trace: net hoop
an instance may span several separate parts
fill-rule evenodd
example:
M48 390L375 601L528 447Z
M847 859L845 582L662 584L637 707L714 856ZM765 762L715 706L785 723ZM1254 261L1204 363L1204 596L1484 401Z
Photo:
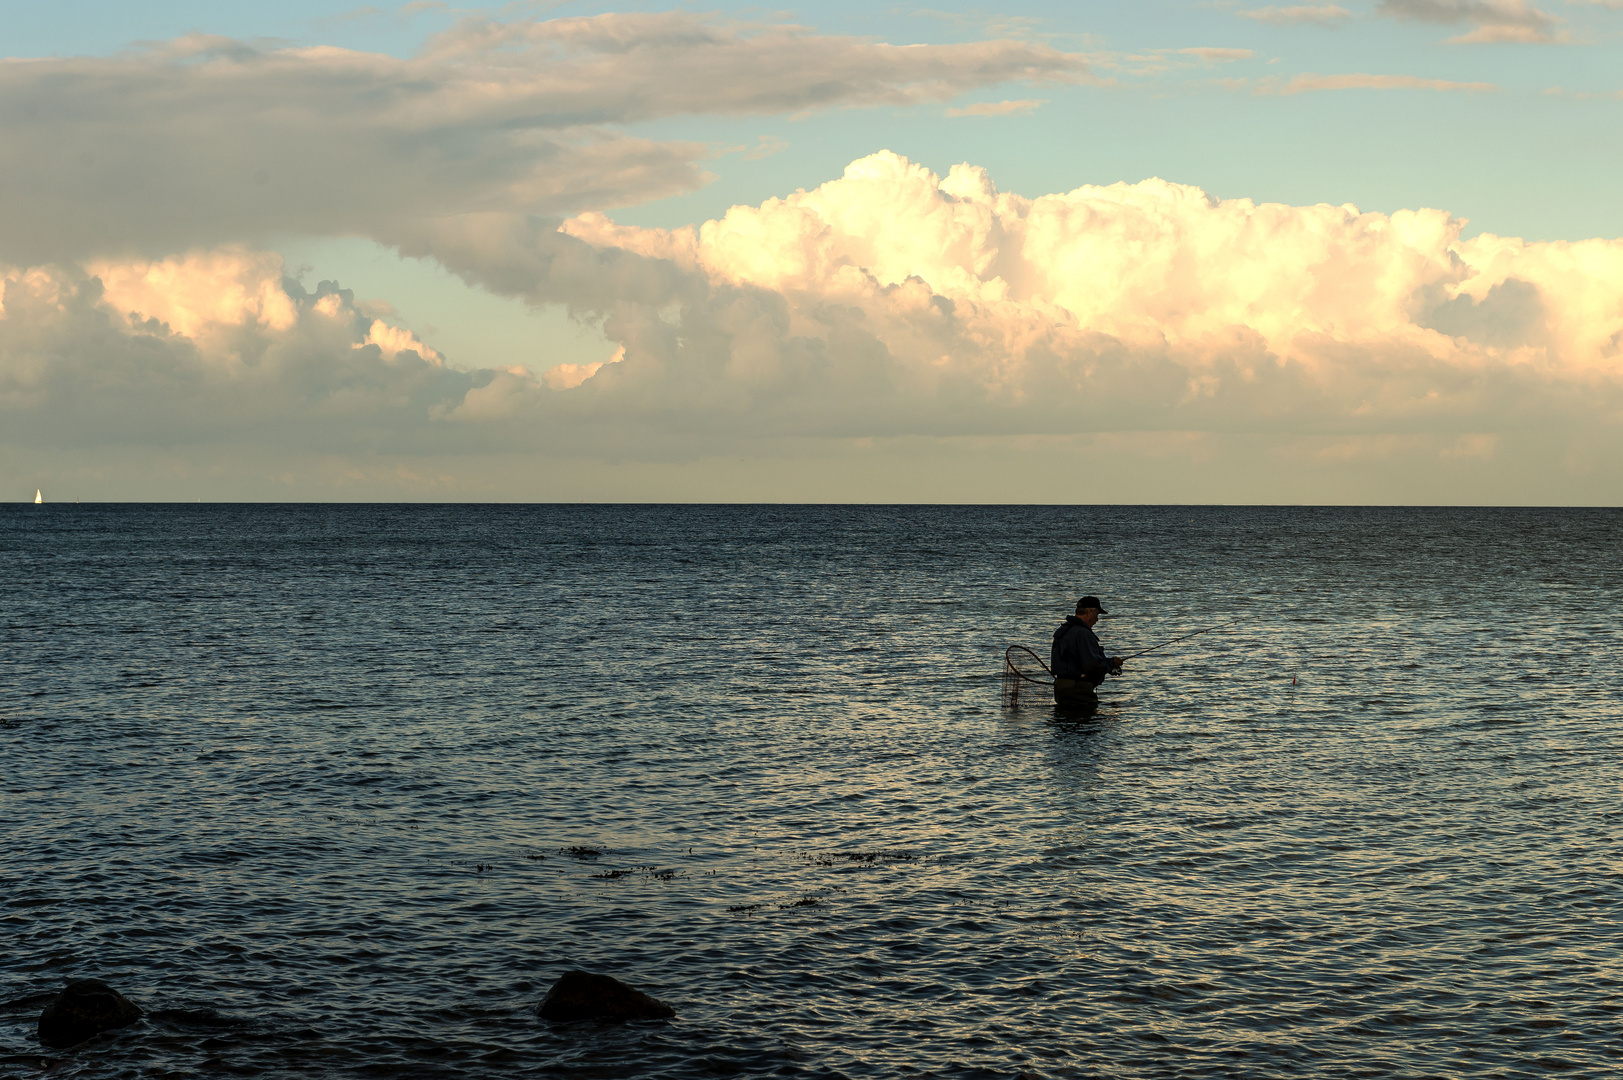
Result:
M1027 647L1013 644L1006 649L1002 675L1002 698L1005 708L1018 705L1022 694L1031 694L1030 686L1053 686L1053 673L1041 657ZM1021 669L1023 664L1030 669L1033 665L1050 678L1042 679Z

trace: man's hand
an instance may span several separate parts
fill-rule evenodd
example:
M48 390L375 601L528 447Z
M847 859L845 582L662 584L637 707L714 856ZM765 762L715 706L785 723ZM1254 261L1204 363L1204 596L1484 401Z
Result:
M1124 657L1117 656L1108 658L1108 664L1111 671L1116 673L1120 672L1125 661Z

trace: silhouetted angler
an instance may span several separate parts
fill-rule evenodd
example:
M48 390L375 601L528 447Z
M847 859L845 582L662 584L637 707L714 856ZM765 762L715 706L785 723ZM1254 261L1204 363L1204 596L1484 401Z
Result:
M1094 690L1110 671L1119 671L1124 661L1122 657L1107 656L1092 629L1101 615L1107 614L1098 597L1087 595L1077 602L1075 615L1069 617L1054 633L1050 667L1055 678L1054 693L1056 702L1063 703L1092 700L1094 696Z

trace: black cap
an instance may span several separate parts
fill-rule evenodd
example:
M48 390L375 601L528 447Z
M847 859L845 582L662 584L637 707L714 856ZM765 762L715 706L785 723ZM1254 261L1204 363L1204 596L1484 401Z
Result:
M1081 598L1077 603L1077 609L1079 612L1087 608L1097 608L1101 614L1108 614L1107 610L1103 608L1099 599L1097 596L1088 595Z

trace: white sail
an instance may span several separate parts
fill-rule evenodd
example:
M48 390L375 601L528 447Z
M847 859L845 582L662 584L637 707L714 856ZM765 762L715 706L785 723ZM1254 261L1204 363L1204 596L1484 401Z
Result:
M40 489L36 489L36 496L34 500L35 504L41 504L43 501L42 494Z

